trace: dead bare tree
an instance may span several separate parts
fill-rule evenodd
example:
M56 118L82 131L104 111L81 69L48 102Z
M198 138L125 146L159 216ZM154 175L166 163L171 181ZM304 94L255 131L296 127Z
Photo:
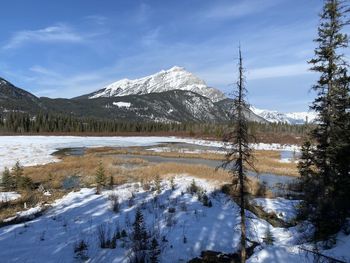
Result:
M234 94L234 98L233 109L231 114L232 128L224 137L224 141L228 144L228 151L226 155L226 158L222 166L230 171L232 175L232 183L235 187L239 187L239 200L241 221L240 225L241 231L241 239L240 243L241 247L241 262L245 262L247 257L246 252L246 215L245 217L247 179L246 172L248 167L254 168L252 154L252 150L249 146L249 142L250 136L248 132L248 122L245 116L245 112L249 107L246 98L247 91L245 85L243 62L241 50L239 46L239 61L238 65L239 77L236 85L237 89Z

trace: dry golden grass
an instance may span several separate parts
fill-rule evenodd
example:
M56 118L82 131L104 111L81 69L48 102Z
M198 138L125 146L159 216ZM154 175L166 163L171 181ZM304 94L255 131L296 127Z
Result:
M39 204L47 204L51 203L55 200L62 197L65 193L64 191L57 191L53 192L51 196L43 195L41 192L37 191L22 191L24 192L20 192L21 196L19 199L8 202L0 202L0 222L1 222L5 219L15 216L17 212L25 210L24 209L24 204L26 204L27 208L33 207Z
M98 149L89 149L88 152L89 154L96 153L103 155L131 154L136 155L146 155L166 157L177 158L192 158L212 160L217 160L219 161L225 158L224 154L220 153L205 152L201 153L185 153L176 151L162 152L158 152L148 151L141 147L131 147L127 149L123 148L111 148L105 147ZM271 173L279 175L299 176L296 163L284 163L280 162L280 153L277 151L257 150L253 152L255 159L255 167L259 173Z
M100 148L89 149L84 156L68 156L62 157L60 162L24 168L24 175L28 176L37 184L42 184L46 187L54 190L52 196L45 196L36 190L31 192L22 192L22 198L7 204L0 204L0 220L13 216L19 211L23 209L24 201L28 204L45 203L49 203L67 193L61 190L64 179L74 175L80 177L83 186L94 186L95 175L99 162L102 162L108 182L112 175L114 184L118 185L126 182L143 181L145 182L154 180L156 174L162 178L168 178L172 176L182 174L204 179L210 180L219 187L232 181L232 177L228 172L221 169L217 170L213 168L203 165L196 165L173 163L167 163L151 164L140 158L124 159L111 155L116 153L116 149ZM162 153L144 152L134 149L132 154L148 154L173 157L199 158L215 160L221 160L223 156L218 154L211 154ZM279 158L278 153L272 152L257 152L257 159L264 160L256 166L259 168L264 164L268 164L273 165L274 159ZM271 196L271 192L262 193L258 179L253 178L249 180L247 191L253 195L263 195ZM122 152L118 149L117 153L127 153L127 151ZM129 165L126 169L124 165ZM282 165L281 169L286 167Z
M255 162L255 166L259 173L271 173L279 175L298 176L299 176L296 163L283 163L279 161L280 157L279 152L275 151L254 151Z

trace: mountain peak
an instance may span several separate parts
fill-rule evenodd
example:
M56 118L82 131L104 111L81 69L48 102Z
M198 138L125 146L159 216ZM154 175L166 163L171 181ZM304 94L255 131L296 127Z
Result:
M192 73L185 70L185 68L179 66L175 66L167 70L163 70L151 75L134 80L124 79L117 81L96 92L87 95L89 99L92 99L102 97L117 97L129 95L138 95L152 93L158 93L176 89L195 92L216 102L226 98L222 92L214 88L208 87L204 81Z

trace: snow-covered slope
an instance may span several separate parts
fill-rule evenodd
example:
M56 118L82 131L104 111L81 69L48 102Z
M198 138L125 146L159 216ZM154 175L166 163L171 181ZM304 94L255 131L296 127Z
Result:
M216 102L226 98L222 92L214 88L208 87L205 82L193 74L181 67L175 66L168 70L163 70L155 74L138 79L133 80L123 79L113 83L100 90L88 95L90 99L102 97L111 97L131 95L136 95L152 93L158 93L166 91L180 89L180 90L191 91L199 94L210 99L214 102Z
M315 112L303 112L281 113L277 111L276 111L261 109L256 108L252 106L250 109L257 115L265 119L270 122L276 123L281 122L281 123L296 124L303 124L307 121L308 122L313 122L316 118L317 116Z

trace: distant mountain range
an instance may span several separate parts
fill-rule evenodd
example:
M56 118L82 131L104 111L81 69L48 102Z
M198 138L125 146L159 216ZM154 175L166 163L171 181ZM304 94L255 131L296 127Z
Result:
M303 124L307 122L310 123L314 122L317 116L315 112L299 112L285 113L281 113L277 111L258 109L254 107L250 107L250 110L259 116L270 122L274 123L278 123L299 124Z
M39 98L24 90L16 87L0 77L0 112L19 111L34 114L40 111L65 114L71 114L77 117L90 117L104 119L139 121L180 122L224 122L229 120L232 109L232 99L227 98L220 90L208 86L205 82L193 74L180 67L176 66L168 70L163 70L155 74L134 80L124 79L113 83L95 92L70 99L54 99L43 97ZM304 123L307 115L309 121L314 120L314 115L307 113L295 113L285 114L274 111L260 110L253 107L245 110L245 115L249 120L262 123L275 122L286 122L292 124L299 124Z

